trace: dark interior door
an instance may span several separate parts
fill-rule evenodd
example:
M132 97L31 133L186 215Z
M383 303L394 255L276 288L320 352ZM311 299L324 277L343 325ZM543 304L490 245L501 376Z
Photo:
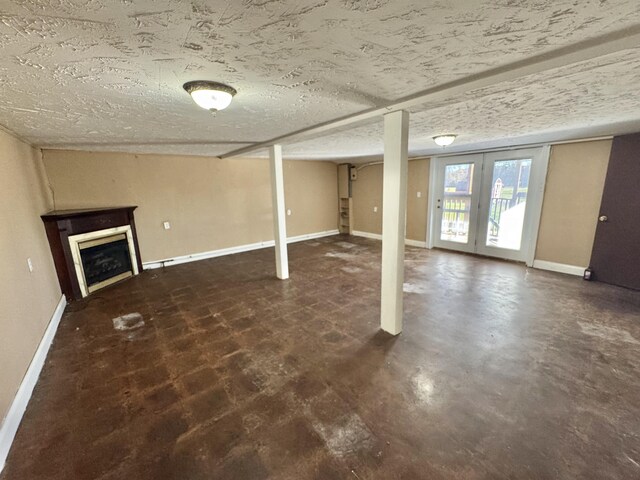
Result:
M591 261L595 280L640 290L640 133L614 137L605 183Z

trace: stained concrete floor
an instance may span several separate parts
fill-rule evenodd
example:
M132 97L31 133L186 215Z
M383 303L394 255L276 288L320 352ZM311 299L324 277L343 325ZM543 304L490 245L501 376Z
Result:
M341 236L290 245L291 280L274 280L273 248L146 272L68 307L9 457L2 479L351 479L640 479L640 293L562 275L526 269L519 265L446 252L407 248L404 333L395 339L378 330L380 242ZM130 330L115 330L112 318L139 311L145 324Z

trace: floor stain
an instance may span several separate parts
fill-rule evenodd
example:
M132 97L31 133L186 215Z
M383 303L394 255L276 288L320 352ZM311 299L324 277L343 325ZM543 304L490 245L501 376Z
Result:
M349 242L342 241L340 242L336 242L336 245L346 249L352 249L356 247L357 245L354 244Z
M588 323L578 321L578 325L580 326L582 332L587 335L597 337L612 342L622 342L640 345L640 341L634 338L629 332L625 330L607 326Z
M357 267L347 266L343 267L340 269L346 273L354 274L362 272L362 269Z
M353 260L353 261L357 260L358 256L354 254L349 253L337 252L327 252L326 254L325 252L325 257L330 257L337 258L345 260Z
M128 314L118 317L112 319L113 325L115 330L122 331L134 330L143 327L145 323L141 314L136 312Z
M323 439L329 450L333 455L339 458L358 453L361 451L370 450L374 444L374 439L373 435L358 415L354 413L331 424L316 422L313 423L314 428Z
M427 290L424 286L420 285L416 285L411 283L404 283L403 286L403 292L408 293L413 293L422 294L427 292Z

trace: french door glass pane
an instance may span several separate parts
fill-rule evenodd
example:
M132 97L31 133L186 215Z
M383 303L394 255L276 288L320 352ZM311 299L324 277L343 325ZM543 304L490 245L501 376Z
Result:
M466 164L447 165L445 168L444 183L444 193L442 209L441 240L467 244L469 241L469 226L473 183L474 163L468 163Z
M520 160L503 160L494 162L493 175L491 186L486 245L505 249L520 250L521 245L530 172L532 159L522 159Z

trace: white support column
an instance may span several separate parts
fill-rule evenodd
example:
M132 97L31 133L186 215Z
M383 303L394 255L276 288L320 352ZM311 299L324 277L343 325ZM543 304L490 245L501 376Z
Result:
M281 145L273 145L269 148L270 156L271 188L272 192L272 202L274 233L275 243L277 277L284 280L289 278L286 228L285 202L283 172L282 153L282 149Z
M383 211L381 285L381 328L385 331L394 335L401 333L403 324L404 249L405 243L406 211L408 158L408 143L409 113L405 111L397 111L384 115L384 154L383 177Z

